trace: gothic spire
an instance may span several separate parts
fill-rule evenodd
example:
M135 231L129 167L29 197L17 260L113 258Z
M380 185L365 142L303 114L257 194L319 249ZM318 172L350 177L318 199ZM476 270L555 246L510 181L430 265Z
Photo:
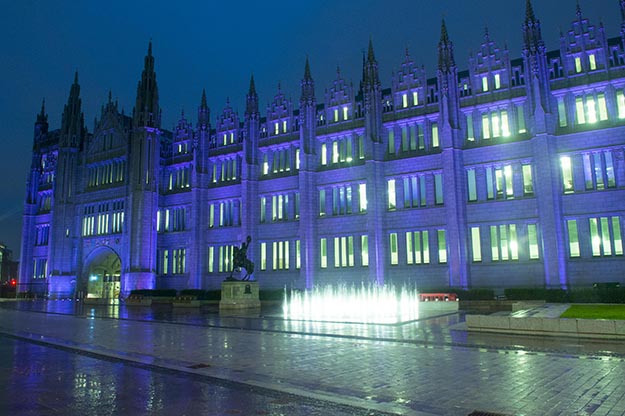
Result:
M78 73L76 70L74 77L74 81L70 88L70 92L67 104L65 105L62 117L61 130L63 144L69 146L78 146L84 135L84 117L81 110L80 87L78 83Z
M369 42L367 56L366 61L363 54L363 85L366 93L367 89L375 88L379 88L380 84L377 60L376 62L375 58L372 41L370 37Z
M258 116L259 112L258 108L258 96L256 92L254 78L253 73L251 76L248 94L247 93L246 100L246 110L245 112L246 116Z
M372 39L370 37L369 41L367 57L367 61L370 62L375 62L374 50L373 49Z
M544 43L542 37L540 25L540 21L535 16L533 8L530 0L527 0L526 5L526 15L523 27L524 49L532 53L536 53L540 49L544 47Z
M203 89L202 93L201 102L200 106L198 110L198 125L202 127L203 126L208 126L209 124L210 111L207 104L205 89Z
M311 75L310 67L308 57L307 57L305 62L304 77L301 82L301 96L300 100L302 104L306 102L312 102L314 99L314 82Z
M45 113L45 98L43 98L42 101L41 110L39 114L37 116L37 123L47 123L47 116Z
M452 69L450 68L455 67L455 61L453 53L453 45L449 38L445 22L443 18L441 25L441 37L438 46L438 70L448 73Z
M156 74L154 70L154 58L152 55L152 43L150 39L147 54L144 60L144 67L141 78L138 84L137 91L136 103L134 111L134 123L135 127L160 127L160 114L158 102L158 90L156 78Z
M580 5L579 0L577 0L576 5L576 15L579 21L580 20L582 19L582 14Z

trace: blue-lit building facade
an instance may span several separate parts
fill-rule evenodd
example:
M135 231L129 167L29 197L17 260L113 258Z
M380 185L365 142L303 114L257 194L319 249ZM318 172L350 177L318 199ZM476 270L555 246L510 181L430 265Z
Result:
M306 61L299 100L289 101L279 89L262 114L252 77L242 118L228 103L212 123L204 92L194 121L183 116L171 132L161 128L155 62L150 45L139 84L133 114L123 114L110 96L90 133L84 126L77 75L72 86L59 130L49 130L44 107L36 120L31 174L28 178L20 268L20 286L55 297L81 293L96 297L117 297L137 288L216 289L232 269L232 248L252 236L247 255L256 265L254 276L263 288L306 287L330 283L390 282L428 287L566 287L625 281L622 233L625 217L625 0L615 1L624 21L616 37L608 37L603 26L590 24L579 9L570 11L574 23L562 34L559 49L546 50L539 22L529 1L522 26L523 46L520 57L514 59L485 32L482 44L459 71L447 29L442 23L436 78L427 78L425 69L414 63L408 51L387 86L382 85L372 42L363 58L363 76L356 88L339 73L322 97L316 94L311 68Z

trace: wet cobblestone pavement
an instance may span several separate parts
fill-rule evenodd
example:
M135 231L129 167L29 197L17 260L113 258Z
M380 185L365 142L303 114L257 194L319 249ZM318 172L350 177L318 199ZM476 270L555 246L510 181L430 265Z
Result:
M317 400L368 410L372 413L466 415L474 410L523 415L625 415L625 345L617 342L468 333L463 328L463 313L431 318L401 325L365 325L284 321L271 310L264 311L258 317L221 317L209 308L202 311L181 311L165 308L88 307L67 302L10 302L0 306L0 332L35 341L198 376L211 380L222 380L294 395L313 402Z

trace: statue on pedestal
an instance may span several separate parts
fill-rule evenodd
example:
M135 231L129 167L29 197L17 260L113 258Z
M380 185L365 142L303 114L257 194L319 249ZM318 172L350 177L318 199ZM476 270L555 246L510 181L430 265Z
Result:
M254 271L254 263L247 258L247 250L251 241L251 236L247 236L247 240L242 243L241 247L233 247L233 268L230 275L226 280L232 281L237 279L233 277L234 272L240 272L243 267L246 271L246 275L240 280L249 280Z

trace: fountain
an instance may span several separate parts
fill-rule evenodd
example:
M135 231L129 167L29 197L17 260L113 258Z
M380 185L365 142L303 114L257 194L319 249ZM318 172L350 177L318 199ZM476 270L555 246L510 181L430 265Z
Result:
M309 291L286 290L283 305L283 318L295 320L386 324L392 324L411 321L419 319L419 299L417 289L397 288L391 285L380 286L364 284L360 286L332 285L321 287L316 287Z

